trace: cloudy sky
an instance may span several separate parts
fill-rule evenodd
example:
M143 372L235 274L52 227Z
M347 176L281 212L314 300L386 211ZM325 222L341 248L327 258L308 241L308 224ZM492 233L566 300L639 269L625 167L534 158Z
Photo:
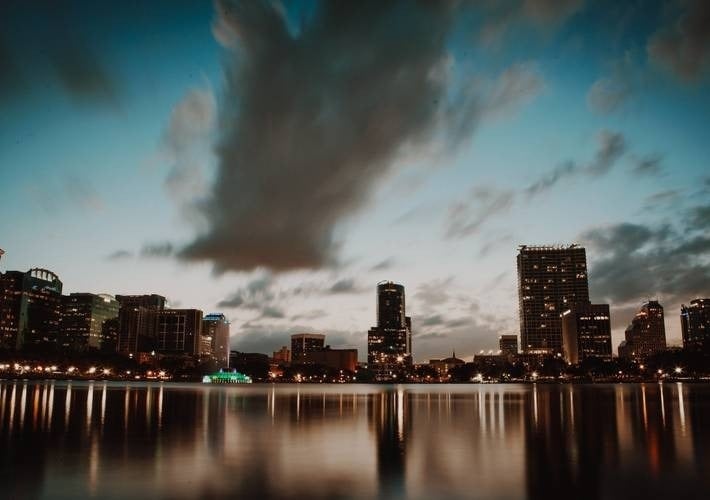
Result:
M406 285L408 315L413 316L415 360L494 348L500 333L518 333L515 258L518 244L581 243L587 247L592 301L611 303L615 346L640 303L657 297L665 307L669 342L679 343L679 304L710 293L710 3L703 0L651 1L516 0L505 2L358 2L61 2L5 1L0 4L0 242L5 252L0 269L48 268L60 274L66 292L161 293L175 306L225 312L232 322L232 347L269 353L287 342L288 333L307 331L325 332L332 346L356 346L364 358L366 331L375 321L375 284L386 278Z

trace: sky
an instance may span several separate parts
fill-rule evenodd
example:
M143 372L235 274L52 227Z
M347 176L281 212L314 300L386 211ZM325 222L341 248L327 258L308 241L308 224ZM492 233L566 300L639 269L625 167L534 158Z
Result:
M172 2L8 1L0 3L0 247L4 249L0 270L44 267L59 274L66 292L165 294L172 306L224 313L231 322L231 346L239 350L269 352L286 345L292 332L323 332L332 347L358 347L361 360L366 357L366 331L375 324L375 285L385 279L405 285L407 313L413 317L413 352L417 362L455 354L468 359L481 350L496 349L499 334L519 332L515 261L518 244L582 244L587 248L591 301L611 304L614 349L639 305L653 297L665 307L668 343L680 344L679 305L710 294L710 3L702 0L636 1L530 0L463 2Z

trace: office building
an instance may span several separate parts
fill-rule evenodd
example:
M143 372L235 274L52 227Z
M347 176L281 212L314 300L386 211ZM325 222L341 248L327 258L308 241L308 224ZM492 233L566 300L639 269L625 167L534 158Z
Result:
M56 274L44 269L34 268L26 272L16 271L8 271L0 275L0 347L7 349L16 349L44 345L56 345L61 315L61 303L62 283Z
M562 313L563 352L566 361L572 364L577 364L589 358L596 358L610 361L612 357L611 328L609 308L608 304L577 303L570 309Z
M315 364L325 366L337 370L341 370L355 372L357 368L357 360L358 356L357 349L331 349L329 345L322 349L309 351L304 354L303 363L308 364Z
M368 368L374 372L376 380L391 380L404 373L407 367L412 365L411 320L406 316L405 297L405 291L402 285L387 281L383 281L377 284L377 325L368 331Z
M59 340L62 348L76 351L97 350L101 349L106 332L109 327L105 322L118 317L119 305L114 297L104 294L100 295L88 293L74 293L62 297L62 305Z
M504 334L499 337L499 349L501 355L510 356L514 356L518 354L518 336L514 334Z
M202 311L194 309L165 309L157 312L157 343L155 351L162 355L184 355L197 356L200 352L200 340L203 316Z
M325 345L325 335L322 334L306 333L297 334L291 335L291 358L294 363L304 362L305 353L323 349Z
M117 295L116 299L119 303L118 351L126 355L136 355L140 352L151 352L157 349L157 313L165 309L166 300L163 296L152 294L150 295Z
M649 301L643 305L632 321L625 331L625 339L619 347L618 352L619 357L640 361L651 355L658 353L666 349L666 343L663 307L656 301Z
M200 339L200 356L204 358L211 359L224 367L228 367L229 361L229 339L230 335L229 324L224 314L218 313L212 313L203 317Z
M547 355L562 353L562 336L561 313L569 309L576 303L588 303L589 299L586 253L583 247L574 244L566 246L520 246L517 260L521 349L523 353Z
M710 298L699 298L691 301L687 307L684 303L681 307L681 324L684 349L693 350L710 351Z
M274 351L272 359L273 359L274 363L281 364L287 364L291 362L291 352L287 346L283 346L279 351Z

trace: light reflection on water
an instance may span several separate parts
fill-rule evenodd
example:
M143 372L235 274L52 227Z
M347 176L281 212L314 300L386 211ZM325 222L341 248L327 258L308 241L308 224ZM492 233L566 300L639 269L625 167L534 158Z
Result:
M79 498L87 496L117 498L179 498L237 496L245 498L662 498L710 498L710 385L673 384L560 386L554 385L460 385L444 386L290 385L214 386L134 383L0 381L0 496L14 498Z

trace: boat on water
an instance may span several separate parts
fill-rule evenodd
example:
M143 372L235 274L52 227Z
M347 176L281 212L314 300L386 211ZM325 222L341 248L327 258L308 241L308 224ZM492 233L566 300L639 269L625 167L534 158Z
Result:
M220 370L219 372L203 376L202 382L206 384L248 384L252 383L251 377L236 371L237 370L229 371Z

